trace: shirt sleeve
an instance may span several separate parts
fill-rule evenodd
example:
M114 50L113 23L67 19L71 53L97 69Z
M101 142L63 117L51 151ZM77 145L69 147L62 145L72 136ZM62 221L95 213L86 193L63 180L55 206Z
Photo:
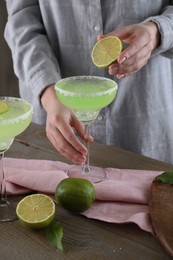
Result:
M151 21L155 22L156 23L161 36L161 41L159 46L153 52L152 56L154 55L161 54L166 57L172 59L173 59L173 1L170 1L170 5L166 6L167 7L163 9L160 15L147 18L144 22Z
M45 87L59 80L60 78L60 70L58 62L53 52L47 37L42 19L39 5L38 0L17 0L19 1L6 0L6 3L8 15L8 20L6 26L4 35L7 42L12 52L13 63L15 73L19 79L25 83L29 87L32 92L34 96L39 96Z

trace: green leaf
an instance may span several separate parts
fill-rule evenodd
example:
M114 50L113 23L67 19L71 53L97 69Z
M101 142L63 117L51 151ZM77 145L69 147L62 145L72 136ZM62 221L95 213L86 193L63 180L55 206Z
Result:
M156 179L168 184L173 184L173 171L169 170L171 171L166 171L164 172L156 178Z
M53 246L57 248L61 251L63 251L62 239L63 237L63 229L60 223L58 222L55 222L51 223L48 227L47 225L45 232L46 230L46 237L49 243Z

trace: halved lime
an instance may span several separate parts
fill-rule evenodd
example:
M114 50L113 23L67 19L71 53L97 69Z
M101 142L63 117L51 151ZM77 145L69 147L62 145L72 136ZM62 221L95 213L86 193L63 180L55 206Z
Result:
M123 45L121 40L116 36L107 36L98 41L94 46L91 53L92 60L95 65L100 68L106 68L110 66L111 64L115 62L122 51L123 49Z
M55 205L53 201L49 196L42 194L32 194L34 195L29 195L22 199L18 204L16 209L16 213L20 221L27 226L34 229L39 229L43 228L47 226L53 221L55 214Z
M6 102L2 101L0 101L0 114L3 113L7 112L8 110L8 106Z

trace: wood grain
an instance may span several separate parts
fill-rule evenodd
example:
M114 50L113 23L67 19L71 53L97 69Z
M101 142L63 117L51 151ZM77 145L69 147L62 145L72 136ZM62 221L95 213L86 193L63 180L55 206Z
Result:
M156 179L152 182L150 196L149 210L152 222L153 227L157 237L160 241L161 243L172 257L173 257L173 185L166 184Z
M163 260L172 259L157 239L151 234L141 230L136 224L113 224L90 219L80 215L70 213L61 208L57 204L56 209L56 219L62 224L64 232L63 243L65 251L62 253L50 246L46 240L43 231L37 232L27 229L18 222L8 223L0 223L1 227L0 244L0 259L4 259L13 260L18 259L22 260L29 259L33 260L56 259L64 259L85 260L94 259L98 260L117 259L121 260L125 259L130 260L136 259L145 260ZM173 169L173 166L154 160L125 151L121 149L110 146L106 146L101 144L93 143L91 146L91 164L106 167L113 167L137 169L164 170L171 168ZM6 154L8 157L32 159L54 160L58 160L70 163L54 149L46 137L44 127L39 125L31 124L29 128L22 134L18 137Z

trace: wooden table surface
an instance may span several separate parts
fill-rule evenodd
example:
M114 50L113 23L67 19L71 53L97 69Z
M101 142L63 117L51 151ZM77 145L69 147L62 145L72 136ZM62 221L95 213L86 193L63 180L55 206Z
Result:
M70 213L58 206L57 205L56 218L62 225L64 232L63 242L64 248L64 253L62 253L48 244L43 231L33 231L20 224L19 221L3 223L0 223L0 259L7 260L14 259L23 260L36 260L72 259L76 260L95 259L93 260L109 259L134 260L132 259L157 260L172 259L154 236L142 230L136 224L113 224L90 219L80 215ZM117 148L94 143L90 147L91 164L106 167L137 169L162 170L173 169L173 166ZM9 150L6 154L6 157L33 159L58 160L70 163L54 149L46 137L44 127L39 125L31 124L25 132L18 136Z

